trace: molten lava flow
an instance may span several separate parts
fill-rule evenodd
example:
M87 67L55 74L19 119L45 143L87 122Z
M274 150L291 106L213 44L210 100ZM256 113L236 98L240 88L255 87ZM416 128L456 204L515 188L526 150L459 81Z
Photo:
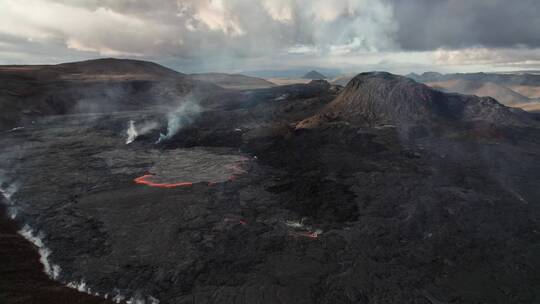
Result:
M312 239L317 239L319 234L320 233L314 232L295 232L293 233L289 233L293 236L298 237L304 237Z
M169 188L184 187L188 187L193 185L193 183L189 182L169 183L157 183L149 181L148 178L150 178L154 175L150 174L147 174L142 176L135 179L134 178L134 183L141 184L153 187L162 188Z
M142 176L134 179L135 184L141 184L153 187L162 188L170 188L192 186L194 182L163 183L159 183L149 180L156 175L147 172ZM225 180L215 181L204 181L209 186L213 186L226 181L233 182L237 179L237 176L243 174L247 173L247 171L241 168L240 162L228 165L224 167L233 173ZM241 161L246 161L250 159L244 157Z
M233 174L229 176L228 181L232 182L236 181L238 175L241 175L247 172L247 171L241 168L239 164L230 164L232 165L227 165L226 168L230 169L233 173ZM246 161L247 159L248 158L244 158L243 161Z

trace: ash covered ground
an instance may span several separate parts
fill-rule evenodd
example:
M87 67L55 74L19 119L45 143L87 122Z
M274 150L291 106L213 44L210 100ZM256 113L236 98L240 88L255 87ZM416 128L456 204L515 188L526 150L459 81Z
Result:
M160 108L89 115L78 114L41 117L19 129L1 134L0 163L3 190L11 187L7 211L48 249L49 275L56 281L117 301L135 299L149 303L365 303L535 303L540 301L540 190L540 135L537 117L505 107L491 99L441 93L402 77L379 72L358 75L345 89L322 82L248 91L222 91L200 100L202 109L165 141L155 143L168 129L167 113ZM126 144L130 121L139 126L151 120L158 126ZM152 183L136 183L142 177Z

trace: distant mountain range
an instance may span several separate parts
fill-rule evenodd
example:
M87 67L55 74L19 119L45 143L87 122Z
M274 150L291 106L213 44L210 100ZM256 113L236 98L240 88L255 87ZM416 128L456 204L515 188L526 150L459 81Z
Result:
M532 99L518 93L503 85L491 82L473 81L469 81L461 79L455 80L426 82L427 85L440 90L448 92L456 92L464 94L481 96L483 97L487 96L492 97L504 104L508 105L533 102L537 101L537 99Z
M300 67L298 68L289 69L283 70L262 70L246 71L242 71L241 74L249 76L264 78L286 78L299 79L306 75L307 72L312 70L317 71L325 76L329 78L333 78L343 74L341 70L337 69L333 69L318 67Z
M540 101L540 75L523 73L517 74L489 73L467 73L445 74L434 72L428 72L421 74L409 74L408 77L437 89L448 92L454 92L473 95L493 97L505 105L520 106L530 103L535 103Z
M540 86L540 75L532 74L510 74L488 73L466 73L444 74L433 72L426 72L422 74L417 74L413 73L406 76L420 82L430 82L439 81L456 80L458 79L470 81L475 81L490 82L508 86L519 85L523 85Z

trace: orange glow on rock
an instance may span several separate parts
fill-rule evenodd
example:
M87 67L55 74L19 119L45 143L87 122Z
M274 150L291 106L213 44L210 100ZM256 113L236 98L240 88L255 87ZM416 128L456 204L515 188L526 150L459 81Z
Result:
M134 179L135 184L141 184L146 185L151 187L164 188L188 187L192 186L194 184L191 182L167 183L156 183L148 180L148 178L150 178L154 175L150 174L147 174L140 177Z
M164 183L158 183L150 181L149 179L156 175L148 172L144 172L146 173L142 176L134 179L134 183L153 187L164 188L188 187L193 186L193 182ZM237 176L247 173L247 171L241 168L239 164L232 164L230 165L226 165L226 168L232 171L232 175L229 176L226 181L233 182L237 180ZM222 183L222 181L207 181L207 186L214 186L218 184ZM245 158L242 160L245 161L249 159Z
M295 237L303 237L315 240L316 239L317 239L319 234L316 232L290 232L290 236L291 235Z

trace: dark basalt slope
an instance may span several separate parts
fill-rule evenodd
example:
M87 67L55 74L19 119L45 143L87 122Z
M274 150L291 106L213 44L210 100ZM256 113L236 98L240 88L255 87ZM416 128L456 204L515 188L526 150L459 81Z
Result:
M47 303L70 304L109 304L113 303L102 298L81 293L74 289L64 286L59 282L52 281L43 271L43 266L40 262L40 258L34 246L17 233L19 228L16 224L5 219L6 216L5 211L4 202L0 202L0 244L0 273L1 277L0 282L0 303ZM0 197L0 201L4 198Z
M2 107L0 114L0 131L22 125L26 125L39 118L49 115L58 115L78 113L108 113L117 111L138 110L150 107L175 105L180 97L190 94L201 98L224 90L217 85L192 79L187 76L154 63L142 61L115 59L100 59L55 65L31 66L0 66L0 100Z

